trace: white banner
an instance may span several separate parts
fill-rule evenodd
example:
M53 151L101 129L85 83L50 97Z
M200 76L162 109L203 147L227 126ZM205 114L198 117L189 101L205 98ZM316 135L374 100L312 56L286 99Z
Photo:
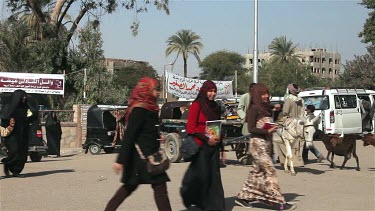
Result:
M178 75L171 73L167 73L167 82L166 80L167 88L167 92L181 98L191 99L195 99L197 96L202 85L205 81L205 80L194 79L182 77ZM218 90L217 91L217 97L215 97L219 99L228 98L233 98L233 90L232 81L213 81L216 85Z
M48 74L26 73L18 73L4 72L0 72L0 92L13 92L18 89L21 89L28 93L47 94L64 95L64 85L65 79L63 74Z

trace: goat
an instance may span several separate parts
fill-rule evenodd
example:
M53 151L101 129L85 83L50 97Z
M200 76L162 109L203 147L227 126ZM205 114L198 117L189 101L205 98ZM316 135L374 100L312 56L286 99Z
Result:
M363 143L363 146L366 146L371 145L375 147L375 134L367 134L365 135L364 135L362 139Z
M339 136L326 134L320 130L316 130L316 136L323 142L328 152L327 157L327 159L330 163L330 168L336 168L336 166L334 162L333 163L334 155L343 156L344 156L344 160L340 168L342 170L344 167L347 161L351 158L351 154L353 154L353 156L356 160L357 166L356 171L360 171L359 163L359 159L356 153L356 139L360 136L356 135L344 135L344 137L340 138ZM331 154L331 160L329 157Z

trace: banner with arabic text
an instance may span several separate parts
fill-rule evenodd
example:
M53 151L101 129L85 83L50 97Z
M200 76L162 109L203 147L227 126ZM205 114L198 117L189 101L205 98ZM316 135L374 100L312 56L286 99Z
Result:
M26 73L0 72L0 92L13 92L18 89L21 89L28 93L47 94L64 95L64 84L65 80L63 74L48 74Z
M166 75L167 81L166 80L167 88L167 92L181 98L191 99L195 99L196 98L201 87L205 80L194 79L182 77L178 75L171 73L167 73L167 77ZM233 90L232 81L213 81L216 85L218 90L217 91L217 97L215 97L219 99L228 98L233 98Z

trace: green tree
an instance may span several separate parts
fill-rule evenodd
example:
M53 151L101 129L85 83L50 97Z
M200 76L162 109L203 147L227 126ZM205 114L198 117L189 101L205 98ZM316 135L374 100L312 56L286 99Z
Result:
M354 60L348 61L347 60L344 66L344 72L340 75L340 79L338 83L339 85L347 87L360 88L364 87L365 88L369 88L375 86L375 45L370 45L372 46L367 47L368 53L364 55L359 56L355 56Z
M363 38L362 42L367 43L375 44L375 0L362 0L362 1L360 4L366 7L366 8L370 10L368 19L366 21L363 27L363 31L359 33L359 37L361 37Z
M239 71L246 71L243 67L245 60L241 55L235 52L231 52L223 50L222 51L218 51L211 54L206 57L201 61L199 65L202 69L200 76L201 79L220 80L225 80L232 79L234 75L236 70Z
M143 77L149 76L147 77L157 78L157 71L151 66L146 62L139 62L141 63L136 63L129 66L116 71L114 78L115 83L119 85L120 86L126 87L129 91L133 90L133 89L138 81Z
M184 30L184 29L179 31L174 35L168 38L167 43L167 47L165 52L167 57L168 56L173 53L177 54L175 59L173 63L176 61L180 54L182 54L184 65L184 77L187 77L187 61L189 54L193 54L200 63L200 56L199 58L200 51L203 46L203 44L198 40L201 40L200 36L190 30Z
M72 49L69 58L71 63L75 65L72 73L66 75L66 84L67 90L65 91L71 94L67 96L65 107L71 107L73 103L83 102L84 73L83 69L86 68L87 72L87 80L86 84L87 96L86 103L91 104L122 104L125 100L125 96L129 93L126 87L119 86L113 81L113 77L105 68L103 64L104 58L102 46L101 34L99 28L96 24L90 23L82 29L80 32L79 38L80 42L77 49Z
M319 80L312 74L308 66L302 64L298 62L293 62L283 63L272 61L268 62L263 62L259 69L259 82L266 84L269 88L272 95L277 96L284 96L288 84L293 83L297 84L302 88L319 86L320 84Z
M169 15L168 0L153 0L155 1L145 0L142 2L134 0L120 1L122 0L109 0L105 1L101 0L5 0L8 6L11 10L13 14L20 14L24 13L29 14L34 24L38 36L42 35L43 39L59 41L59 45L55 45L55 47L59 47L58 51L52 59L53 61L54 69L63 69L69 72L70 68L67 63L68 51L68 47L74 34L75 34L80 23L88 13L93 14L97 19L95 22L99 23L100 16L104 14L114 12L118 7L122 7L126 10L134 10L136 14L144 12L147 12L147 8L151 3L159 10L163 10ZM131 27L134 35L138 33L139 21L136 19ZM74 21L65 21L69 15L69 11L73 11L76 16L71 19ZM47 6L48 10L44 10ZM76 11L78 7L78 14Z
M233 80L234 83L235 71L237 71L238 92L243 93L247 91L249 84L251 80L247 74L246 76L248 70L243 67L245 60L243 56L235 52L231 52L224 50L218 51L211 54L206 57L201 61L199 65L202 69L199 78L206 80L210 79L211 80Z
M280 62L298 61L298 57L299 56L295 55L295 51L298 45L294 45L292 41L290 39L288 42L286 36L282 36L280 37L274 38L269 46L270 51L272 56L272 60L279 62Z

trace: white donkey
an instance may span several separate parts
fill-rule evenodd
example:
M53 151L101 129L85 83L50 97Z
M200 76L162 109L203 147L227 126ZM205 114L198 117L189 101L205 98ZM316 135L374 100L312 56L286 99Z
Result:
M284 172L289 173L294 176L296 175L294 168L292 159L293 157L292 148L295 144L304 140L306 141L306 147L310 147L313 146L313 134L315 133L314 122L319 120L320 116L317 116L311 120L296 118L288 118L279 125L277 132L273 134L273 141L275 142L284 143L286 149L286 153L284 165ZM288 168L288 163L289 161L290 172Z

